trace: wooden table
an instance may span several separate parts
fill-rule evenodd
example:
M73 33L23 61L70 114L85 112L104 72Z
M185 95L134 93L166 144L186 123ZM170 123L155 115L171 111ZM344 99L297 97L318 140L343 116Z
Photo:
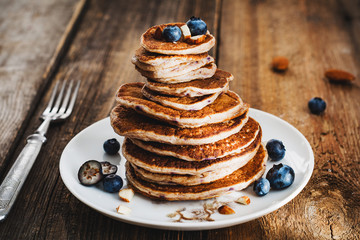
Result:
M260 0L232 1L228 0L172 1L141 0L125 1L66 0L12 1L2 0L0 4L0 129L0 175L1 181L24 145L26 136L32 133L39 123L38 117L44 108L55 83L64 79L81 79L82 83L76 106L72 115L65 123L51 127L47 135L48 141L42 150L8 218L0 224L0 239L275 239L360 239L360 167L360 73L360 7L358 1L334 0L328 1L314 0L268 1ZM58 165L61 153L68 142L79 132L96 121L107 117L114 104L114 95L118 87L123 83L143 80L129 61L139 45L139 37L148 28L156 24L178 21L186 21L192 15L199 16L207 22L209 30L217 37L217 45L211 52L220 68L233 73L235 78L230 87L253 107L276 115L292 124L304 134L312 146L315 156L315 168L309 183L299 195L286 205L272 213L247 223L223 229L190 232L158 230L131 225L113 220L89 208L74 197L67 189L60 178ZM351 84L331 84L324 76L324 71L329 68L340 68L353 74L358 78ZM323 98L327 104L326 112L321 116L310 114L307 105L308 100L316 96ZM271 58L279 55L288 57L290 63L288 71L281 74L273 72L270 67Z

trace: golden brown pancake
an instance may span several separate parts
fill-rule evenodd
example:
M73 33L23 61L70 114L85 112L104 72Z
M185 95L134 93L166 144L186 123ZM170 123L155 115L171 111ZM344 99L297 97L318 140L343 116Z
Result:
M216 197L234 191L238 191L243 189L262 176L266 168L267 154L265 148L261 145L255 157L249 161L246 165L227 176L219 180L209 183L192 186L170 185L166 185L158 184L142 180L141 178L137 176L135 172L128 161L126 164L126 174L128 182L131 188L145 196L155 199L172 201L193 200L198 200Z
M166 55L154 53L146 51L143 47L138 48L135 53L133 57L132 61L138 61L144 64L150 65L154 67L164 67L162 68L171 67L185 62L192 61L196 61L205 58L209 56L208 53L197 54L181 55Z
M214 58L208 55L203 58L199 58L196 60L189 60L175 64L177 62L181 61L182 59L177 60L177 61L170 59L162 64L154 66L155 65L148 64L141 62L134 56L131 61L134 65L135 65L140 69L144 71L148 71L150 72L144 75L149 75L155 78L160 76L158 75L164 75L164 77L169 77L170 75L174 76L177 75L181 75L185 73L193 70L210 63L214 62ZM182 55L185 56L187 55Z
M161 25L157 25L150 28L141 36L141 43L142 47L146 49L147 51L161 54L172 55L194 54L198 54L202 53L207 52L215 45L215 38L210 34L206 34L206 38L205 38L204 42L196 44L191 44L184 41L172 42L167 42L164 40L159 40L154 37L156 29ZM170 23L168 24L163 24L160 26L171 26L175 25L180 27L186 23Z
M138 113L131 109L118 105L110 113L111 124L115 132L120 135L145 141L153 141L178 145L197 145L210 143L218 141L228 137L233 134L238 133L248 120L247 110L243 115L240 116L225 122L205 125L197 128L181 128L171 125L165 123Z
M167 95L160 94L147 88L145 85L142 89L142 91L143 95L150 100L171 108L181 110L188 110L192 111L196 110L200 110L214 102L222 92L215 93L213 94L195 97L182 96L182 97ZM225 89L226 91L229 89Z
M241 151L258 138L262 138L262 133L261 128L258 122L253 119L250 116L248 121L240 131L222 140L202 145L175 145L167 144L156 142L143 141L136 139L132 139L132 142L138 146L146 150L154 153L160 155L170 156L189 161L198 161L214 159L223 157L232 154L241 152Z
M191 81L182 83L178 83L170 84L157 82L150 79L146 79L146 87L161 94L164 94L183 97L182 96L194 97L201 96L221 92L228 88L230 80L233 80L233 75L223 70L217 69L214 75L210 78L202 79L198 79Z
M190 111L173 109L149 100L145 98L141 92L144 83L129 83L121 86L116 95L116 100L119 104L129 108L131 108L140 113L166 122L181 127L199 127L204 125L228 121L233 118L239 116L248 111L249 106L242 102L241 98L236 93L229 91L221 95L211 104L197 111Z
M139 72L145 77L153 79L164 78L171 78L183 75L203 67L214 62L214 59L210 56L209 56L202 59L194 61L189 61L170 67L165 68L157 67L152 67L151 65L147 65L139 62L134 62L136 70Z
M255 154L257 149L261 143L261 138L258 138L248 146L238 153L237 153L220 158L210 160L196 161L187 161L172 157L159 155L146 151L132 143L131 139L126 138L122 147L122 152L125 158L131 163L152 173L165 174L195 175L200 177L214 171L229 168L234 171L247 163Z
M172 84L175 83L189 82L195 79L202 79L211 78L215 73L217 68L216 64L212 63L210 63L199 68L191 71L184 74L172 77L164 78L153 78L151 79L157 82ZM136 69L140 72L143 70L139 70L136 66Z

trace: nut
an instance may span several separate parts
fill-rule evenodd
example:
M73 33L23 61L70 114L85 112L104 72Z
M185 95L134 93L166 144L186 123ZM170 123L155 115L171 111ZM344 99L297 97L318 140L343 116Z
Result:
M128 188L127 189L123 189L119 191L119 195L120 199L126 202L130 202L134 195L134 191L132 189Z
M342 70L336 69L327 69L329 70L325 71L325 75L329 80L330 82L343 83L348 83L354 80L355 78L355 76L350 73L347 72Z
M249 205L250 203L250 198L247 196L243 196L239 198L234 202L245 205Z
M162 34L164 28L166 28L162 25L161 25L157 27L154 34L154 38L158 40L162 40L163 39Z
M205 41L206 35L196 35L198 36L194 36L187 39L187 42L191 44L196 44L201 43Z
M287 58L282 56L276 56L278 57L273 58L271 65L272 65L272 69L276 71L284 71L288 69L289 62Z
M221 214L225 215L234 214L235 212L234 210L226 205L222 205L222 206L218 208L218 212Z
M189 28L186 23L185 25L184 23L184 25L180 27L181 31L182 31L183 39L184 41L190 38L191 38L191 33Z
M131 213L131 209L125 206L121 205L119 205L116 209L117 212L124 215L129 215Z

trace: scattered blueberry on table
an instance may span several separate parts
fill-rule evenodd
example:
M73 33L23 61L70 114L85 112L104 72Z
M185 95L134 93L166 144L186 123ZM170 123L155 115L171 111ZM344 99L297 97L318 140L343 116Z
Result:
M270 192L270 182L265 178L261 178L257 180L254 183L253 189L255 193L259 196L263 196Z
M174 42L179 41L182 35L182 33L181 29L177 26L169 26L165 27L162 33L163 38L167 41L170 42Z
M113 174L111 174L107 176L103 179L103 186L105 191L108 192L112 193L117 192L121 189L123 185L123 181L121 177L117 175Z
M79 169L78 174L78 178L81 184L86 186L90 186L95 184L101 181L103 177L102 170L102 168L101 163L95 160L88 160L90 161L86 161Z
M310 108L311 113L319 115L320 114L326 109L326 102L322 99L318 97L315 97L310 100L309 100L308 104L309 110Z
M203 35L207 33L207 26L205 22L199 18L192 16L186 23L190 30L191 34L191 36Z
M108 154L110 155L114 155L117 154L120 149L120 143L114 138L110 139L109 139L104 142L103 147L104 151Z
M274 164L272 168L269 170L266 176L266 179L268 179L270 183L271 188L274 189L278 190L286 188L290 186L294 181L295 175L294 171L290 166L283 164L279 163L281 164Z
M272 139L267 142L266 147L269 157L274 161L279 161L283 159L285 155L285 151L286 151L284 144L279 140L275 139Z

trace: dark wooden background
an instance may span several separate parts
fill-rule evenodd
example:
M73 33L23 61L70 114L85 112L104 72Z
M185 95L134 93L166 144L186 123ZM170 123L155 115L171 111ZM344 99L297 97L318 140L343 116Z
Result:
M47 135L49 140L41 152L8 218L0 224L0 239L359 239L360 231L360 122L360 1L340 0L251 0L237 1L223 0L179 1L134 0L130 1L62 0L0 0L0 181L8 170L25 143L24 139L40 124L38 117L45 106L52 88L56 82L65 79L81 79L82 83L76 106L72 115L64 124L53 126ZM315 169L309 183L297 197L285 206L268 215L244 224L217 230L187 232L158 230L134 226L113 220L96 212L80 202L66 189L59 175L58 163L62 151L70 139L83 129L98 120L107 117L114 104L114 94L122 83L142 80L130 62L134 50L138 48L140 35L148 28L156 24L187 20L192 15L199 16L207 22L209 29L217 38L217 45L211 52L220 68L233 73L235 78L230 87L253 107L277 115L292 124L304 134L312 146L315 156ZM329 68L338 68L353 73L358 79L349 85L330 84L324 77L324 71ZM319 116L310 114L306 103L314 96L322 97L327 103L325 114ZM282 74L271 72L270 63L272 58L279 55L285 56L290 60L289 70Z

